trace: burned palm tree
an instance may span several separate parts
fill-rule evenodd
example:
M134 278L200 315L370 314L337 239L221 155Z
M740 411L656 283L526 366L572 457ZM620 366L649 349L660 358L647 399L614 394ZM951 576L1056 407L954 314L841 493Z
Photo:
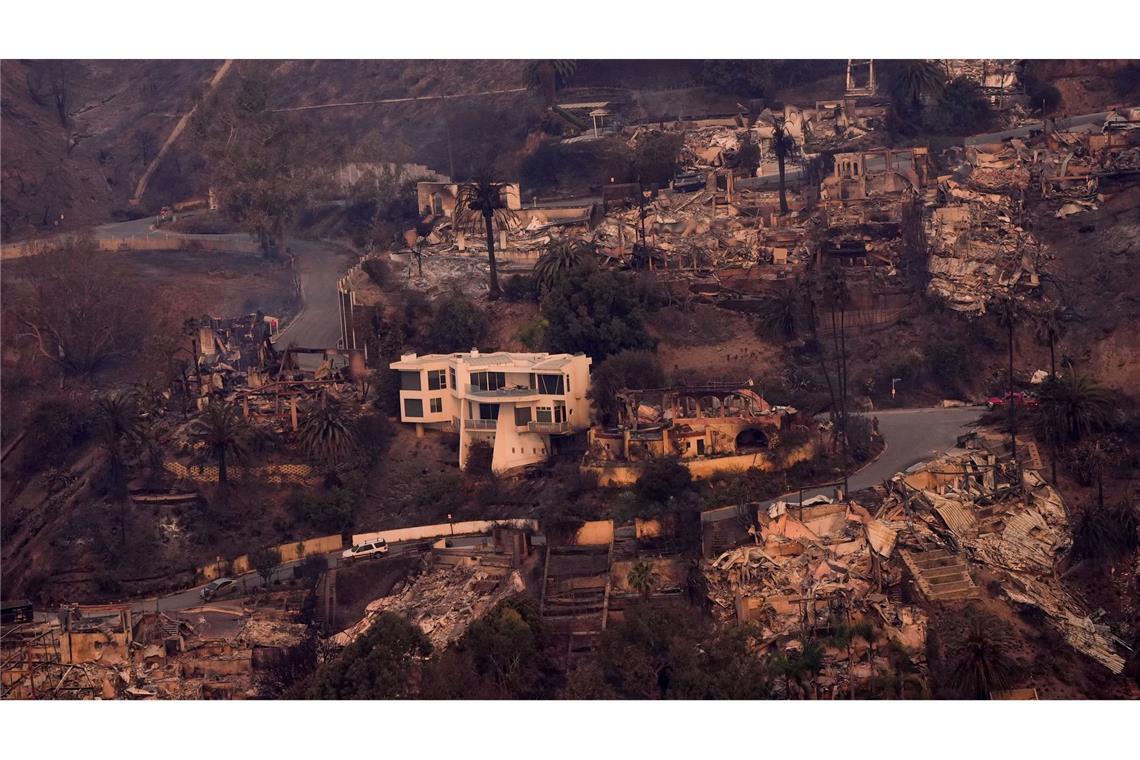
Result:
M888 78L892 103L892 111L897 123L909 130L917 126L922 112L924 99L936 98L942 94L946 84L946 73L938 64L928 60L903 60L893 64Z
M787 157L791 155L795 148L794 140L787 134L783 120L777 120L774 125L774 129L772 141L772 148L777 158L778 172L778 189L780 209L780 214L787 214L789 210L786 194L785 163Z
M1009 688L1016 671L1016 663L1011 654L1014 638L1008 625L995 616L972 608L967 614L963 627L947 638L947 651L952 652L948 665L949 684L960 693L976 699L986 699L992 691Z
M244 460L249 456L248 427L239 409L234 404L213 400L207 406L202 416L192 422L189 430L193 438L205 446L207 452L218 466L218 484L223 488L228 487L228 467L231 462Z
M537 60L529 62L526 67L526 87L532 91L539 92L542 96L546 107L553 105L556 91L567 84L576 71L577 63L574 59L556 59L554 60Z
M773 296L768 298L762 303L757 315L757 326L761 333L789 341L794 340L798 332L801 320L800 303L800 295L793 285L781 289Z
M104 398L98 402L99 440L106 452L108 464L108 486L113 501L119 506L120 526L120 540L126 543L126 514L128 503L128 476L127 459L131 450L138 447L143 437L143 430L136 393L130 391L123 391Z
M641 595L643 601L648 600L649 596L659 581L658 575L651 564L642 560L635 563L629 571L627 579L629 585Z
M322 393L304 416L299 429L299 439L306 452L313 458L320 462L331 471L339 464L350 458L357 452L359 443L354 427L352 418L347 414L342 405L326 393Z
M508 183L491 181L489 173L483 172L471 181L460 185L454 212L453 223L457 231L485 232L489 266L489 298L494 301L501 297L502 292L498 282L495 255L495 233L499 230L508 230L517 225L517 217L502 198Z
M1064 310L1060 308L1055 308L1048 311L1040 317L1036 323L1036 329L1038 340L1048 346L1050 354L1050 373L1053 378L1057 377L1055 354L1055 348L1064 331L1063 321L1064 317Z
M1007 332L1008 359L1008 394L1006 404L1008 408L1011 455L1013 459L1017 460L1016 434L1017 412L1014 395L1014 376L1013 372L1014 348L1014 331L1022 316L1021 307L1012 295L1007 295L997 303L995 311L998 322Z
M555 238L546 244L543 254L534 267L533 276L541 292L546 292L563 280L573 271L583 266L589 265L593 260L593 250L591 245L581 240L562 238Z
M851 301L851 295L844 273L839 268L831 268L827 273L824 289L830 306L832 327L832 337L835 353L837 385L839 434L840 441L843 448L844 466L845 468L849 444L847 430L848 387L846 341L846 313Z

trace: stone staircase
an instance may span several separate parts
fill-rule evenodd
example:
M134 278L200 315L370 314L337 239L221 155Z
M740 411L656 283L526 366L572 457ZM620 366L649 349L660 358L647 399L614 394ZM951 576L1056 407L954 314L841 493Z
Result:
M939 547L922 551L914 551L902 550L901 555L903 560L923 596L930 602L939 602L977 598L980 594L969 573L965 557L959 554L953 554Z

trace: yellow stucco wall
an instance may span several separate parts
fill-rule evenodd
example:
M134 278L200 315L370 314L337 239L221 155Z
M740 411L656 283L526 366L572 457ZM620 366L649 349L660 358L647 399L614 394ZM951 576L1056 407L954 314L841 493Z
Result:
M694 479L707 478L718 472L743 472L753 468L763 471L771 471L790 467L799 462L812 458L816 451L816 443L809 442L789 451L780 459L769 453L761 453L699 459L684 459L679 462L689 469ZM606 486L621 486L634 484L641 473L641 465L635 464L608 466L597 466L583 465L580 470L584 473L592 473L597 476L599 485Z

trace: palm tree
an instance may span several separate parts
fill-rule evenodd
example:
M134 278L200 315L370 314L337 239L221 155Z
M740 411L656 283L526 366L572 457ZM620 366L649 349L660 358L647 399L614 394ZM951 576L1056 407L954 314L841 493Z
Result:
M936 63L926 60L903 60L893 65L893 71L890 77L890 89L894 111L904 124L911 127L923 110L923 97L936 97L942 93L946 83L945 73Z
M123 391L103 398L98 402L99 440L107 454L109 467L109 484L112 498L120 507L120 541L126 542L128 491L128 472L126 462L129 450L137 446L142 441L142 427L137 396L133 391Z
M1071 371L1063 378L1051 378L1044 383L1039 397L1038 416L1048 419L1059 435L1075 442L1092 432L1105 429L1109 425L1113 406L1111 393L1087 375Z
M580 267L591 264L593 249L591 245L581 240L564 238L554 238L545 245L543 254L534 267L533 276L542 293L549 290L572 271Z
M1014 330L1021 317L1021 309L1016 300L1011 295L1007 295L997 302L995 312L999 324L1007 330L1008 357L1008 394L1006 404L1008 408L1011 452L1012 457L1016 461L1017 457L1016 440L1016 430L1017 410L1014 401L1014 381L1013 368L1014 346Z
M545 105L549 107L553 104L556 91L567 83L576 71L576 60L568 59L560 60L537 60L529 62L526 67L526 85L529 90L541 92Z
M901 644L894 640L890 640L888 644L887 653L890 668L887 673L879 682L884 688L890 690L894 698L905 701L908 686L916 687L921 698L926 698L928 694L927 682L921 676L911 657L911 653Z
M1004 622L990 614L971 608L967 613L963 628L948 638L947 649L951 654L948 673L951 686L957 690L974 698L985 699L993 691L1007 688L1011 682L1016 669L1016 663L1010 653L1014 640L1009 628Z
M775 120L772 147L777 159L778 169L778 184L780 211L781 215L788 213L789 209L786 196L785 165L785 160L793 151L795 147L794 141L787 133L782 120Z
M243 418L240 409L231 403L212 400L207 406L202 416L192 422L189 430L194 439L204 444L210 456L218 465L218 485L225 489L228 485L228 465L230 461L242 461L248 457L248 427Z
M657 585L659 580L658 575L651 564L643 560L634 563L628 574L627 581L631 588L632 588L640 593L643 601L648 600L650 594Z
M1090 467L1095 475L1098 493L1098 506L1101 511L1105 509L1103 483L1103 472L1105 468L1111 468L1120 464L1124 458L1124 446L1121 440L1115 435L1108 434L1099 436L1083 442L1077 447L1076 455L1085 462L1085 466Z
M793 285L780 289L774 296L770 297L763 302L758 313L758 327L762 333L779 337L790 341L796 337L800 320L800 295Z
M828 270L825 292L831 306L832 334L835 351L839 406L838 415L840 438L842 442L845 468L848 448L847 427L847 391L848 387L845 330L845 314L851 300L851 296L844 273L837 266Z
M509 229L517 225L517 215L509 209L503 199L503 192L508 184L492 181L488 172L482 172L471 181L459 186L453 219L453 224L457 231L485 232L488 253L490 286L489 295L490 300L497 300L502 294L498 281L494 251L496 230Z
M837 398L826 363L822 344L819 339L818 328L818 315L816 305L816 282L813 275L810 271L800 280L798 285L800 292L808 311L808 323L811 336L816 348L816 352L821 372L825 378L832 410L837 409Z
M1060 308L1054 308L1041 315L1036 324L1038 339L1049 347L1050 355L1050 373L1053 378L1057 377L1055 354L1056 343L1062 335L1064 330L1063 326L1064 310Z
M357 451L359 443L353 424L352 418L346 413L342 405L326 393L322 393L305 415L299 427L299 440L309 456L323 463L331 470L339 463L345 461Z

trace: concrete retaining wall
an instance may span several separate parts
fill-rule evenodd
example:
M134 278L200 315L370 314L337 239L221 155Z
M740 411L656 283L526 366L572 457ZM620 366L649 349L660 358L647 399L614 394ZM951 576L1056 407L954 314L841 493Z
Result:
M255 241L228 238L215 240L208 237L179 237L162 234L96 239L97 250L105 252L196 250L216 252L260 254L260 248ZM32 240L0 246L0 259L8 260L39 254L51 245L47 240Z
M540 528L536 519L504 519L500 520L470 521L411 527L400 529L354 534L352 538L353 546L378 539L383 539L389 543L414 540L436 538L440 536L487 533L497 526L511 527L536 531Z

